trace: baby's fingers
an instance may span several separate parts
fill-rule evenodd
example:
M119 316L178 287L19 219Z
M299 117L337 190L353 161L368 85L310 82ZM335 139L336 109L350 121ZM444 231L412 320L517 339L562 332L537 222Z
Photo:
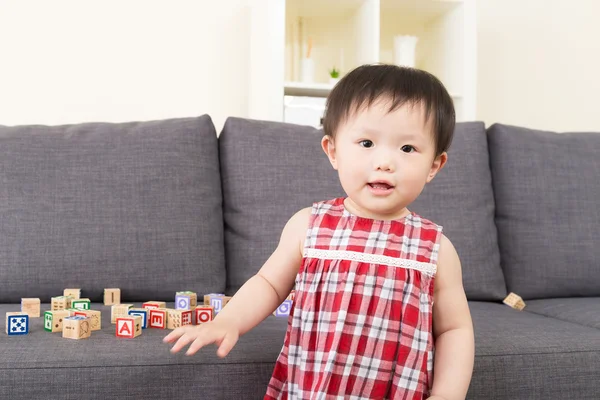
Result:
M207 333L201 336L196 336L193 341L186 353L186 355L191 355L195 354L198 350L207 345L216 342L218 339L217 334L213 332Z
M174 341L182 336L186 333L186 329L182 328L176 328L164 338L163 337L163 342L168 343L170 343Z
M217 354L219 357L223 357L227 356L233 347L234 347L238 340L238 335L230 332L225 335L225 336L219 345L218 349Z

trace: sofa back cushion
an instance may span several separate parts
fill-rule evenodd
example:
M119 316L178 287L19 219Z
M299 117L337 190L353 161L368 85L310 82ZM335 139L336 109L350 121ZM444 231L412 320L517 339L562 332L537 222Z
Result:
M340 185L338 177L320 146L322 131L311 127L280 123L228 118L219 139L221 174L223 188L228 292L233 293L260 268L277 246L282 229L289 218L298 210L315 202L345 195ZM457 249L463 265L465 288L470 299L497 300L505 296L506 289L500 266L494 221L494 206L485 129L482 123L458 124L448 164L426 189L411 209L444 226L444 230Z
M600 296L600 215L598 211L600 195L600 133L556 133L499 124L494 124L488 130L492 173L497 207L496 222L498 227L502 264L509 290L526 299L536 298L582 296Z
M64 288L82 288L82 296L100 302L104 288L120 288L124 301L174 300L175 291L189 290L201 293L224 290L225 279L221 198L217 142L214 126L209 116L158 121L122 123L90 123L61 126L0 126L0 302L19 302L21 297L39 297L44 301L62 294Z

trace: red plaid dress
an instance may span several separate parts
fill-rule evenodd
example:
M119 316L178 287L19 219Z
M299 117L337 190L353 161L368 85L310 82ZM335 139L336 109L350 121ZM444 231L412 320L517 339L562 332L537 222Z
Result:
M342 198L314 204L305 242L303 262L296 278L295 297L282 350L277 361L264 399L425 399L432 387L434 347L432 329L433 286L442 228L413 213L400 220L382 221L359 217L347 212Z

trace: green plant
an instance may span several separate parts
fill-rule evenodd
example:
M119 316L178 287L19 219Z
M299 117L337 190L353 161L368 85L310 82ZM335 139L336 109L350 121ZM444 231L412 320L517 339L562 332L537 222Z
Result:
M329 72L330 76L335 79L335 78L339 78L339 70L337 70L334 66Z

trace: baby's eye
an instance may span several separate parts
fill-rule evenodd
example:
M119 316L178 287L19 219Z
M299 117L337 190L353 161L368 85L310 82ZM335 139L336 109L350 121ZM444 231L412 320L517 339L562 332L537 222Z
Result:
M370 140L362 140L358 143L362 146L366 148L369 148L373 146L373 142Z
M405 145L403 146L402 146L401 150L406 153L410 153L416 150L415 149L413 146L409 145Z

